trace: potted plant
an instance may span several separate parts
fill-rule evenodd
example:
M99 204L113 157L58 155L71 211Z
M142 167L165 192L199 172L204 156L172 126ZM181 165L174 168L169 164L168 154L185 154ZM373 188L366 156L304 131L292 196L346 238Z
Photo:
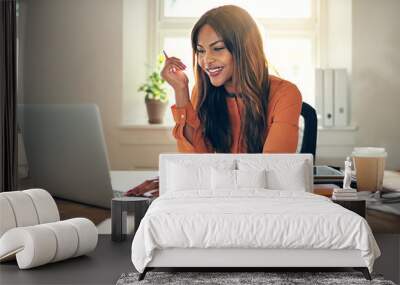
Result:
M145 83L139 87L138 91L145 92L145 99L146 107L148 115L148 122L151 124L162 124L168 102L168 95L165 86L165 80L162 79L160 73L162 65L164 61L164 57L161 55L159 55L157 61L156 70L151 73L148 78L146 83Z

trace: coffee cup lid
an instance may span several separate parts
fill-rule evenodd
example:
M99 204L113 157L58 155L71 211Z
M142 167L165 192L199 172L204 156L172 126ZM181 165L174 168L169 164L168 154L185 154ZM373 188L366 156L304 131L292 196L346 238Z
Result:
M371 147L357 147L353 149L352 156L355 157L386 157L387 155L385 148Z

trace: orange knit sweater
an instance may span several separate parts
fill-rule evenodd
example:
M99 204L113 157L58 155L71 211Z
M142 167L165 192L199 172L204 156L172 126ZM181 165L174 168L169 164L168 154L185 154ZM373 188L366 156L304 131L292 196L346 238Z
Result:
M263 148L263 153L295 153L298 141L298 126L302 103L301 95L297 87L288 81L282 79L275 76L270 76L270 90L267 114L267 136ZM190 103L183 107L179 108L174 105L171 108L176 125L173 130L173 135L176 139L179 152L192 153L209 153L214 151L208 148L204 140L201 127L200 122L194 107L197 103L197 98L192 97ZM243 136L240 132L242 120L240 114L244 113L244 105L241 99L236 97L227 97L227 104L232 130L233 142L231 148L231 153L243 153L247 151L243 145ZM186 123L194 129L192 144L184 136L183 130Z

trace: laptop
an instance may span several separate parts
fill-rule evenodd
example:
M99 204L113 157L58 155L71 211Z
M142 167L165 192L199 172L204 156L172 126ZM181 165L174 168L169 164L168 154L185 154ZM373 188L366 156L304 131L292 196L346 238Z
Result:
M106 208L110 208L111 198L122 196L124 192L144 181L144 180L158 175L156 171L145 171L139 172L135 171L115 172L110 174L110 166L103 131L99 109L95 104L84 104L80 105L66 104L31 104L18 105L18 123L22 133L29 170L29 176L32 180L34 187L45 189L55 197ZM119 188L113 189L113 184Z
M341 171L326 165L315 165L314 168L314 179L324 179L322 178L329 179L343 179L344 177L344 173Z
M344 173L341 171L329 166L325 165L315 165L314 168L314 184L318 184L322 183L327 184L332 184L340 185L341 188L341 186L343 182L344 177ZM352 178L352 182L353 180L355 183L355 179Z

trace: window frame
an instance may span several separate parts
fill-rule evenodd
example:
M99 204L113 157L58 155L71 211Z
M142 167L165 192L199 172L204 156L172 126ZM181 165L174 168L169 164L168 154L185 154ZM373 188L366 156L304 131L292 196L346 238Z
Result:
M327 61L327 55L329 52L327 49L327 37L326 33L327 29L326 8L326 0L311 0L311 13L310 17L306 19L300 18L294 18L290 19L286 18L280 19L257 18L257 23L263 26L267 30L269 35L273 37L302 37L310 38L312 49L312 63L314 67L319 67L324 65ZM153 62L157 55L162 50L164 39L168 36L173 35L187 37L191 32L193 26L198 18L192 17L166 17L163 15L164 9L164 4L165 0L149 0L149 45L148 62ZM313 96L315 102L315 93Z

